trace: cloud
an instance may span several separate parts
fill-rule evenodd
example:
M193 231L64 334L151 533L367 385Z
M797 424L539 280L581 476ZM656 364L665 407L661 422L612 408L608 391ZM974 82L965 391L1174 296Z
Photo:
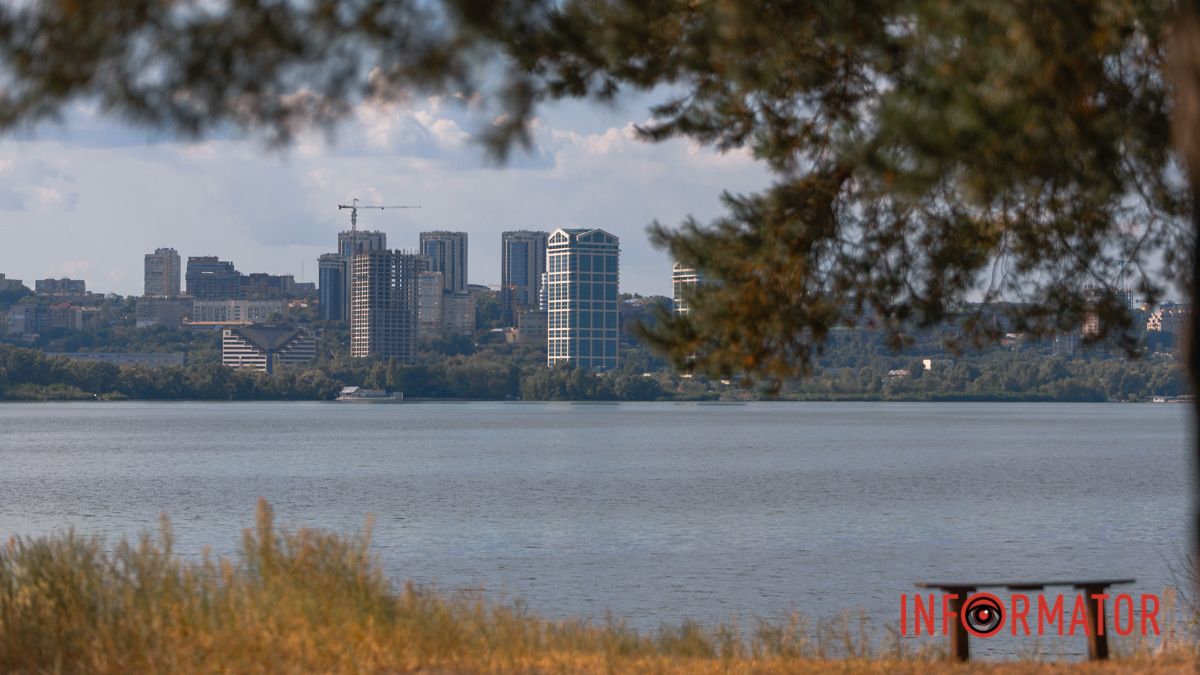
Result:
M359 227L386 231L393 248L415 249L420 230L458 229L470 233L469 279L474 283L499 284L499 233L512 228L550 229L570 224L608 229L622 239L622 289L641 292L669 293L670 260L647 244L643 230L650 221L678 222L690 214L704 220L719 215L722 190L747 191L767 185L767 171L746 152L719 153L682 139L654 144L638 141L632 116L608 112L582 114L579 109L552 108L531 122L531 150L514 153L503 167L495 166L472 137L496 118L482 101L448 97L362 104L330 140L320 131L302 134L294 148L267 153L254 141L218 137L201 143L169 142L129 145L53 140L5 142L13 151L0 160L0 222L0 271L17 278L37 278L50 270L77 269L95 290L140 293L142 255L160 246L173 246L184 256L214 254L233 261L241 271L315 275L317 255L335 248L337 232L349 226L349 215L336 207L358 197L369 203L421 205L421 210L360 211ZM52 231L56 245L46 246L46 233Z
M79 196L74 187L74 178L47 161L35 159L0 159L0 176L4 182L0 189L0 210L12 212L53 210L71 210L76 206Z
M45 268L45 274L47 278L67 277L74 278L78 278L85 277L97 269L97 265L94 261L81 259L72 259L53 264Z

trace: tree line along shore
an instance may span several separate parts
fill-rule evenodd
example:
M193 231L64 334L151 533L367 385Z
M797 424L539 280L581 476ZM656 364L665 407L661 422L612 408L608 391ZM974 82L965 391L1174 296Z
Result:
M1188 381L1174 353L1149 351L1135 360L1100 349L1056 353L1052 345L1000 346L953 356L922 343L896 353L867 332L828 346L807 377L787 381L774 390L741 382L680 373L637 343L622 350L619 368L606 374L546 366L544 349L524 345L477 343L468 338L426 342L415 365L376 359L350 359L341 346L345 336L330 330L321 337L318 360L300 367L280 367L272 375L220 366L218 336L151 329L129 329L87 336L48 337L40 349L0 344L0 400L332 400L343 386L360 386L401 392L409 399L640 401L799 400L942 401L1164 401L1190 394ZM183 353L185 365L152 367L122 365L58 356L54 352L129 351Z

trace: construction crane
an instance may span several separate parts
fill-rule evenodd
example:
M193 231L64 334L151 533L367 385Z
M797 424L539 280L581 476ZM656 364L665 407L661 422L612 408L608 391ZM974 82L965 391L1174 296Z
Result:
M399 205L393 206L371 205L363 205L358 198L353 198L351 205L338 204L338 210L351 209L351 231L356 233L357 217L357 213L358 209L418 209L422 207L416 206Z

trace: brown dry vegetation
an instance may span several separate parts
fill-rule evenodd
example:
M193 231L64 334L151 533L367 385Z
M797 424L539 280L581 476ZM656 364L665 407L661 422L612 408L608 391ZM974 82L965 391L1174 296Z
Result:
M934 671L1017 673L1195 672L1197 661L1194 645L1180 643L1161 650L1138 649L1107 665L1022 663L953 666L931 651L913 651L894 640L873 649L863 630L846 621L810 629L798 617L782 624L763 623L747 633L732 625L710 630L691 623L664 629L650 638L613 621L599 625L581 621L551 621L532 615L519 604L490 603L477 595L447 595L409 585L395 592L369 551L369 534L351 538L308 530L281 532L275 528L269 506L260 502L256 529L246 531L238 557L189 561L173 555L170 529L165 519L160 536L106 550L100 541L71 534L41 539L13 539L0 552L0 672L132 673L142 672L553 673L924 673Z

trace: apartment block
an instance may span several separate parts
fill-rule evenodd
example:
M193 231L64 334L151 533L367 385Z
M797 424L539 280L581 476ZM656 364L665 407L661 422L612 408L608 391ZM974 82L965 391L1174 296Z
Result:
M619 337L619 238L601 229L559 229L550 235L547 246L547 359L550 366L567 363L589 370L610 370L617 368Z
M35 281L35 291L38 295L57 296L81 297L86 295L86 284L84 280L78 280L66 278L58 279L43 279Z
M357 358L370 357L393 358L405 363L412 363L416 358L419 324L418 301L419 274L429 270L430 261L426 256L398 251L372 251L357 254L352 258L351 313L350 326L351 356Z
M298 365L313 361L316 356L315 340L305 329L283 324L253 324L248 326L225 328L222 333L222 365L234 368L249 368L269 373L273 373L277 365Z
M537 307L546 263L546 245L550 233L541 231L520 230L503 232L501 238L501 311L504 325L515 326L517 315L524 310Z
M173 297L180 295L181 289L181 259L177 251L172 248L158 248L153 253L144 255L144 296Z
M196 300L192 302L191 315L191 322L231 322L268 323L275 315L284 313L284 303L280 300Z
M464 232L433 231L420 233L420 253L430 258L430 271L442 272L445 291L454 293L466 291L468 282L467 267L467 255L468 235Z
M197 256L188 258L185 278L188 295L198 300L231 300L244 298L242 283L242 275L234 266L232 262L219 260L216 256Z
M193 302L191 298L183 297L169 297L161 295L147 295L137 299L135 309L136 327L146 327L159 325L174 329L180 328L185 317L190 317L193 312Z

